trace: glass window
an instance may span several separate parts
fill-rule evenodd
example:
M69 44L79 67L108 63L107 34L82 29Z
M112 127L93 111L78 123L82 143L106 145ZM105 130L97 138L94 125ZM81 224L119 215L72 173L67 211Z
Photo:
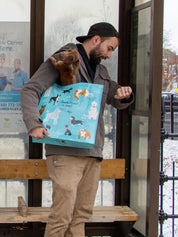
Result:
M22 1L24 0L8 0L6 1L0 0L1 9L0 22L0 132L0 159L28 159L28 136L22 117L20 102L20 90L24 84L29 80L30 56L30 0ZM22 195L27 202L27 181L10 181L5 180L0 182L1 197L0 198L0 206L17 206L17 197Z
M93 0L89 1L75 0L76 1L68 0L64 1L60 0L45 0L45 59L47 58L56 51L62 46L69 42L76 43L78 42L75 40L76 36L82 35L86 35L90 26L95 23L103 21L109 22L113 24L118 29L118 22L119 2L116 0L107 0L109 1L101 0L97 1ZM110 106L106 106L104 115L105 125L105 133L106 131L104 150L104 158L107 159L115 157L116 128L115 125L116 117L116 113L115 109ZM113 181L101 180L96 198L96 205L100 205L104 204L113 205L114 203L114 191L115 189ZM117 81L117 60L118 54L117 49L113 54L111 59L104 62L107 67L111 77L113 80ZM43 181L43 197L42 206L50 205L51 201L51 186L50 181ZM49 194L46 197L46 191Z
M150 8L147 8L134 15L133 20L132 22L134 31L132 37L133 46L132 49L132 71L133 69L132 77L133 85L135 92L135 97L134 110L141 111L148 111L149 109L149 80L150 58L150 29L151 25L150 18Z
M132 156L131 163L131 182L130 195L131 205L134 210L136 210L139 215L139 221L133 226L136 227L142 233L144 233L145 229L146 209L147 187L147 171L148 139L148 119L147 117L139 116L132 116L132 134L131 138L132 144L131 152Z
M135 6L138 6L145 3L149 2L151 0L135 0Z
M135 96L135 101L133 106L132 125L131 148L131 174L130 197L130 204L133 209L136 210L139 216L139 221L136 222L134 226L138 231L145 235L146 226L147 186L147 164L148 158L149 120L149 116L150 100L149 96L150 92L150 49L151 14L151 9L150 7L134 13L132 21L132 58L131 56L132 64L132 77L133 85Z

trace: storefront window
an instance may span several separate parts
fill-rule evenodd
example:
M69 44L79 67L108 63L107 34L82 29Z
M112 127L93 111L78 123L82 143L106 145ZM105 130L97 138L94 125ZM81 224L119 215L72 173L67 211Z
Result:
M68 43L77 43L76 39L75 41L76 36L83 35L87 34L89 28L92 24L103 21L109 22L115 26L115 28L118 28L118 20L119 4L117 0L108 0L110 1L101 0L97 1L93 0L89 1L75 0L76 1L68 0L64 1L60 0L46 0L45 3L45 59L47 58L56 51L62 46ZM104 114L106 137L105 135L104 157L105 159L114 158L115 156L116 130L115 124L116 120L116 111L111 106L107 106ZM114 205L114 181L101 180L100 183L96 199L96 205L108 204L109 205ZM113 54L111 59L107 61L107 59L105 63L109 71L110 75L113 80L117 81L117 60L118 54L117 49ZM49 181L43 181L43 205L49 205L51 202L51 191L49 191L50 185ZM47 191L49 199L45 195Z
M149 126L150 120L149 116L150 102L150 52L151 49L150 44L151 20L151 8L149 7L133 14L132 25L132 58L131 56L132 64L132 83L134 91L135 97L135 101L132 107L132 125L131 148L131 173L130 196L130 204L133 209L136 210L139 216L139 221L136 222L134 227L145 236L146 226L147 190L147 172L148 154L149 132Z
M0 20L0 159L28 159L28 135L22 119L22 115L20 101L20 91L23 86L29 79L30 55L30 0L22 1L24 0L8 0L6 1L0 0L1 9ZM0 181L0 187L1 193L0 202L0 206L17 206L17 197L21 195L27 201L27 181L12 181Z

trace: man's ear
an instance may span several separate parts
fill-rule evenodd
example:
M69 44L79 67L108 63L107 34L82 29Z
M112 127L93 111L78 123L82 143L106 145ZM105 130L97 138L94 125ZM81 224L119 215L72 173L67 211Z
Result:
M101 37L98 35L96 35L92 37L92 42L94 46L98 45L101 41Z

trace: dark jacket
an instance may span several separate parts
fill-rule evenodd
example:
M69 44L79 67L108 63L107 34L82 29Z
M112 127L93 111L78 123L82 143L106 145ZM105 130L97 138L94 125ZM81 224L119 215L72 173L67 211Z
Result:
M123 100L118 100L114 98L117 90L120 86L115 82L111 80L108 74L106 67L101 64L97 65L94 80L94 84L100 84L104 85L104 89L102 99L97 131L95 145L95 149L85 149L59 146L46 144L46 155L52 155L56 154L67 155L81 156L98 157L102 158L102 154L104 142L104 128L103 115L105 104L110 104L118 109L125 109L131 104L133 100L128 102L123 103ZM42 93L54 83L59 81L59 72L55 70L51 63L48 58L39 68L28 83L25 85L21 91L21 104L23 115L23 119L29 132L33 128L40 126L43 126L38 109L38 104ZM82 57L80 57L80 67L79 71L76 76L77 82L81 82L83 77L88 83L92 83L84 63ZM70 48L77 48L75 44L69 44L60 49L63 50ZM55 57L57 58L58 54L56 52Z

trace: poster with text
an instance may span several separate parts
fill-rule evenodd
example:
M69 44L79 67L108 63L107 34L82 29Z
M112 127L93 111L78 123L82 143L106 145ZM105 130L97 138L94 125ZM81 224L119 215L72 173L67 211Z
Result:
M0 22L0 133L9 133L16 132L21 133L26 132L26 129L22 119L22 116L20 100L20 91L24 85L29 80L30 58L30 22Z

